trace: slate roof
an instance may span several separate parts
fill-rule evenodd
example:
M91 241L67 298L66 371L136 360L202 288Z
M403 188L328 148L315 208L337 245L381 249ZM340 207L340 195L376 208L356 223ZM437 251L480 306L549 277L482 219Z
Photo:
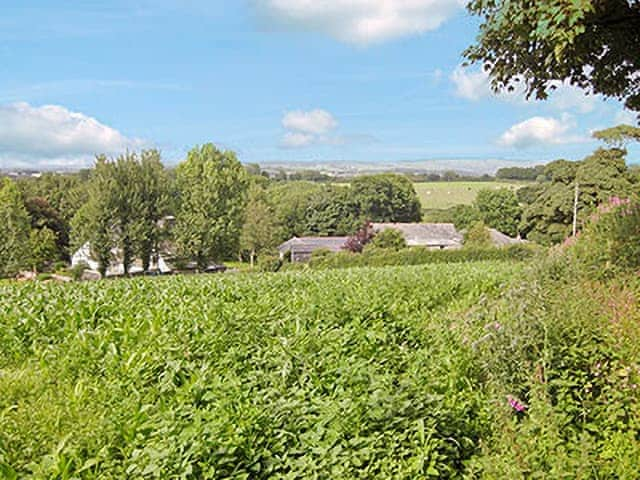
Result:
M463 237L461 233L456 230L454 224L450 223L373 223L371 228L375 231L380 231L391 228L400 231L404 236L408 246L455 247L462 245Z
M524 243L525 241L521 239L511 237L495 229L491 228L490 227L489 231L493 244L498 247L505 246L513 244Z
M334 252L337 252L343 249L349 237L343 236L339 237L295 237L281 244L278 248L279 251L283 253L294 249L297 252L311 252L320 249L327 249Z

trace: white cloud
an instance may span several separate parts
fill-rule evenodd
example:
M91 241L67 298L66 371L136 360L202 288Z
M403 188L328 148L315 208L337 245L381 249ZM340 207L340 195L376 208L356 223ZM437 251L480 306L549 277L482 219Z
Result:
M269 23L288 28L314 31L326 34L341 41L361 45L368 45L411 35L415 35L436 29L465 5L466 0L285 0L253 0L258 10Z
M556 145L561 144L582 142L585 138L570 134L570 130L575 127L575 123L571 115L563 114L561 118L545 117L536 116L514 125L502 134L498 141L501 146L521 149L536 146Z
M638 112L633 112L629 110L623 109L625 110L618 111L615 116L614 119L616 125L623 124L631 125L636 126L638 123Z
M338 123L332 114L322 109L316 109L308 111L298 110L287 112L282 119L282 125L287 131L284 135L282 141L282 146L286 148L303 148L315 144L327 144L334 145L341 142L341 137L330 135L331 131L337 127Z
M145 145L141 140L128 138L116 130L84 114L70 111L62 106L50 105L34 107L26 103L15 103L0 106L0 163L38 166L55 165L76 166L87 165L97 153L116 154L129 149L135 149Z
M454 84L456 96L473 101L491 97L507 102L519 104L528 105L536 103L534 98L526 99L524 86L523 82L517 82L513 91L509 92L505 91L494 93L491 88L489 74L482 69L475 69L458 66L451 72L450 79ZM600 97L593 95L586 95L583 90L566 82L554 82L555 90L550 90L547 102L552 108L563 111L570 110L579 113L588 113L594 110Z
M297 110L286 113L282 120L282 124L286 129L304 133L320 135L328 132L336 127L338 123L330 113L321 109L316 109L309 111L305 111Z
M282 145L287 148L301 148L306 147L316 142L316 138L315 135L298 132L286 132L283 137L282 141Z
M458 97L474 101L483 98L488 97L492 95L488 73L481 69L475 71L461 66L457 66L449 77L455 85L455 93Z
M572 110L581 113L588 113L593 111L596 107L600 97L596 95L586 95L584 90L570 84L567 82L562 83L558 83L556 90L551 92L548 100L555 109L562 110Z

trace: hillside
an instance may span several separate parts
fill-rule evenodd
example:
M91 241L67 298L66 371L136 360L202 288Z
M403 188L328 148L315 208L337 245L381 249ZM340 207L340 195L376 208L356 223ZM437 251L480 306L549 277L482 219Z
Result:
M527 183L520 182L497 181L493 182L467 182L461 181L449 182L441 181L439 182L424 182L414 183L414 187L419 197L423 209L445 209L457 205L464 204L468 205L473 203L479 191L485 189L496 189L505 188L516 190Z

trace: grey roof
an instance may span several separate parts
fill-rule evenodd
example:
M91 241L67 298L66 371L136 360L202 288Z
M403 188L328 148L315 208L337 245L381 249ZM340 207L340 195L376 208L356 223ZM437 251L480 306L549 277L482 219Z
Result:
M525 241L521 239L511 237L493 228L489 228L490 237L492 241L495 246L505 246L513 244L524 243Z
M381 231L387 229L395 229L401 232L404 236L408 246L461 246L463 238L452 223L373 223L371 228L375 231Z
M297 252L311 252L320 249L327 249L336 252L343 249L349 237L343 236L339 237L294 237L287 241L281 244L278 248L279 251L284 253L290 250L294 250Z

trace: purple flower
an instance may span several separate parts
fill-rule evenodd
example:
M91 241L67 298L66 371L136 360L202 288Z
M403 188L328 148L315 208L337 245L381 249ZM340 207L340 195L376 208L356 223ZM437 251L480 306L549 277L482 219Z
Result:
M519 402L517 399L510 395L508 395L507 398L509 404L515 411L520 412L524 412L527 408L527 406Z

